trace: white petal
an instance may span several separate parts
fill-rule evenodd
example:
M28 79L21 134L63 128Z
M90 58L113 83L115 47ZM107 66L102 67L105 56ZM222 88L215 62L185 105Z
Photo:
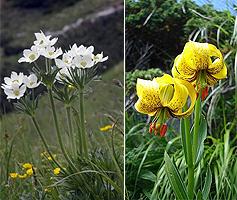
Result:
M53 45L57 42L58 38L53 38L50 43L52 44L50 45Z
M25 62L29 62L29 60L24 57L23 57L19 59L18 62L19 63Z
M87 48L88 51L92 53L93 53L94 49L94 46L91 46Z
M12 84L12 80L8 77L6 77L5 76L4 81L7 85L11 85Z
M104 61L108 60L108 56L104 57L103 60L102 58L100 62L104 62Z
M21 94L22 92L24 94L26 90L26 85L22 85L19 89Z
M30 56L28 55L31 54L32 51L28 49L25 49L23 52L23 56L26 57Z

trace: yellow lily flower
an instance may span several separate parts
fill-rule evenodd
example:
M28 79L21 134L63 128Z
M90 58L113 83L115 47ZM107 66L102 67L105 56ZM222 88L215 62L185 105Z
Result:
M223 60L223 57L220 51L214 45L206 43L201 43L190 41L186 43L186 44L182 53L176 57L172 70L172 75L176 78L182 79L191 82L196 83L197 86L203 88L207 86L211 86L215 84L218 80L226 78L227 74L227 69L225 64Z
M155 78L151 81L152 80L148 80L138 79L136 87L137 90L137 94L139 98L135 105L135 108L138 112L152 116L156 116L155 117L152 124L152 129L156 130L156 122L158 122L158 126L166 130L166 128L162 126L167 119L171 116L180 118L181 117L189 116L192 112L195 104L196 98L196 91L194 87L187 81L174 78L167 74L166 74L161 77ZM182 111L188 99L190 96L191 103L189 107L186 111ZM161 134L164 135L164 133Z

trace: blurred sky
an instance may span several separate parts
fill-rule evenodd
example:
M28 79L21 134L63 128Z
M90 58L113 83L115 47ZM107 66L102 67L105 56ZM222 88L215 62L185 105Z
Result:
M222 11L223 10L229 10L232 14L236 16L237 15L237 11L233 9L235 8L234 7L233 5L237 6L237 0L193 0L199 5L207 4L212 4L216 10Z

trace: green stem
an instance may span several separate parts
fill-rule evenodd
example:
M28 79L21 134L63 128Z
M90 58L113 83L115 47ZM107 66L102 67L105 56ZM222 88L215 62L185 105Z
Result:
M186 139L187 152L187 156L188 174L188 195L190 200L192 200L194 195L194 169L192 153L192 143L190 129L190 122L189 118L184 118L185 133Z
M201 110L201 96L202 92L201 90L198 96L198 98L195 105L194 121L194 125L193 142L193 156L194 166L196 163L197 151L198 145L199 129L200 118Z
M48 59L46 57L45 60L46 72L47 74L49 72L48 61Z
M59 168L65 172L65 171L61 165L55 160L53 155L52 155L50 151L47 143L46 140L43 135L40 129L39 125L34 116L31 116L32 121L37 131L37 132L41 139L47 152L54 162Z
M55 106L51 88L50 87L48 91L49 93L49 99L51 104L53 116L55 126L56 130L56 132L59 143L61 150L65 158L71 166L75 169L76 169L76 168L68 155L65 149L63 144L61 135L58 122Z
M85 127L84 109L84 89L82 86L79 94L80 96L79 95L80 99L80 115L81 123L80 121L81 129L82 138L83 140L84 154L87 159L88 155L88 144L86 132Z
M69 135L71 144L71 149L74 156L75 154L75 146L74 142L73 127L71 117L71 110L70 106L68 106L66 107L67 117L69 131Z

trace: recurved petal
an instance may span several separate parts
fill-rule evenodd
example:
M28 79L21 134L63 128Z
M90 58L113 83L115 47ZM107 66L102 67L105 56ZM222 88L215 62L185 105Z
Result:
M183 108L183 107L186 103L188 96L188 91L185 85L184 85L178 81L180 79L174 79L174 92L173 97L169 103L168 102L167 107L169 107L172 111L176 112Z
M183 58L187 64L189 68L191 68L195 70L198 70L207 69L208 67L211 63L211 57L210 59L211 53L214 55L215 49L214 51L215 46L207 43L202 43L190 41L185 44L185 46L182 55Z
M209 72L207 73L214 74L215 74L221 71L224 66L225 68L225 65L222 58L216 58L214 62L210 65L207 71Z
M208 54L210 57L214 57L212 56L217 57L222 59L222 55L219 49L216 49L218 48L214 45L208 43L204 43L204 44L208 44L208 48L207 46L208 50Z
M222 79L226 78L227 74L227 68L225 64L224 64L222 68L218 73L212 74L211 74L214 78L218 79Z
M181 95L178 100L178 101L176 100L178 97L178 93L174 95L173 100L174 98L174 101L171 100L170 107L172 109L171 112L175 117L185 117L191 114L194 108L194 107L196 100L196 91L192 84L184 80L176 79L175 78L176 86L178 85L179 94L181 94ZM186 111L182 112L182 109L186 103L188 96L190 97L190 101L191 101L189 108ZM179 86L182 85L181 87ZM183 88L185 87L186 89ZM176 97L174 96L177 95Z
M159 84L157 85L164 84L173 84L173 79L169 74L165 74L161 77L158 77L153 79L153 81L155 81Z
M172 70L172 74L175 78L179 78L185 80L187 80L191 82L195 80L196 76L196 74L197 70L193 68L195 67L191 65L193 64L191 63L190 65L190 61L189 58L183 56L183 54L179 54L175 59L174 64Z
M139 98L135 105L135 109L139 112L145 114L147 114L153 116L159 108L161 106L158 89L159 86L155 80L152 81L148 80L139 79L138 78L136 87L137 91L137 94Z

